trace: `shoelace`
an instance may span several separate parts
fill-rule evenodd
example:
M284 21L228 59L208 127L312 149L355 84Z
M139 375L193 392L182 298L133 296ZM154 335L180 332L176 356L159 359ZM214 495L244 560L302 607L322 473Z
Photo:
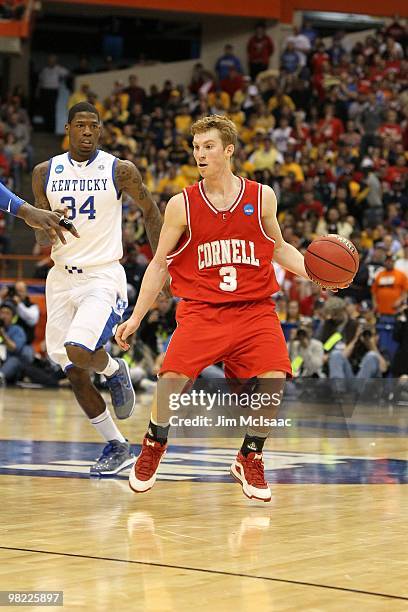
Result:
M140 458L137 463L137 471L142 477L150 478L156 469L161 455L161 449L150 446L144 447Z
M109 456L112 452L118 451L120 447L120 443L116 441L111 441L103 448L102 453L98 460L99 461L103 460L104 459Z
M260 485L265 485L264 471L264 467L263 463L261 459L247 459L246 464L247 469L249 473L250 481L251 484Z
M102 453L98 459L97 460L97 461L101 461L107 457L110 453L113 450L114 446L112 442L108 442L108 444L103 448Z
M116 374L107 380L108 386L112 394L112 399L115 404L120 404L124 402L124 395L122 386L123 376L120 374Z

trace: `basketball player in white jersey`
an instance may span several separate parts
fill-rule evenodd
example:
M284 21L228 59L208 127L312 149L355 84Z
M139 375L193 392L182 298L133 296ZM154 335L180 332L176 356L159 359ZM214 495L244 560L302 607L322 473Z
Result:
M34 167L32 183L37 208L52 210L68 208L68 218L75 224L79 237L66 234L66 245L59 241L53 244L51 255L55 265L49 272L46 285L47 316L46 341L48 354L67 374L78 402L94 426L107 443L100 457L91 468L91 475L109 475L117 473L135 461L129 445L115 424L102 396L91 382L90 372L102 373L106 378L117 418L124 419L131 415L134 409L135 397L126 361L112 358L103 347L112 335L113 328L118 324L127 306L127 284L124 270L119 261L122 256L122 192L129 194L143 211L147 234L152 248L156 250L162 222L159 210L143 183L139 172L132 162L121 160L97 148L102 126L97 110L90 104L83 101L70 109L65 130L69 137L69 151ZM40 230L35 234L40 245L46 243L46 238Z

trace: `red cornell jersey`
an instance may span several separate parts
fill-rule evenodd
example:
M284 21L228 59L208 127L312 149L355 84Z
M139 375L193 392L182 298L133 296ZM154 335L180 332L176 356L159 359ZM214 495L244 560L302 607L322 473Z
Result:
M181 238L175 250L167 256L167 262L171 280L171 287L174 295L186 299L212 303L219 303L263 300L279 290L272 262L274 247L274 240L267 236L262 226L261 219L262 187L259 183L240 177L241 187L238 197L228 210L219 211L212 205L205 192L203 181L186 188L183 192L185 202L188 230Z

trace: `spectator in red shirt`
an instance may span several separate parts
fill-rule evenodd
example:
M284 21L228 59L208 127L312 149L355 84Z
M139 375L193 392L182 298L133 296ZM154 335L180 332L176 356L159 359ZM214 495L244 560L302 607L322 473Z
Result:
M9 160L6 154L5 153L4 146L5 148L5 143L3 139L0 139L0 166L4 171L4 175L8 176L10 171L10 165Z
M398 122L398 113L394 110L388 110L387 115L386 122L379 127L378 131L381 137L391 137L394 142L400 142L402 139L402 131L401 127Z
M249 40L247 46L248 59L251 79L255 81L258 74L269 67L270 58L274 51L274 44L271 38L265 33L265 24L258 24L255 29L255 33Z
M385 176L385 181L391 184L400 179L404 178L408 172L408 168L406 160L404 153L398 155L395 165L389 167Z
M234 68L230 68L228 77L221 80L220 83L221 90L227 92L232 99L234 95L237 91L243 90L244 79L242 74L241 74Z
M204 68L202 63L196 63L193 68L191 81L189 87L190 93L197 95L199 91L201 86L203 85L204 81L203 72L204 74Z
M294 114L294 127L292 128L291 137L297 141L297 148L300 149L302 145L310 141L310 128L308 124L304 121L304 117L305 113L301 111Z
M323 64L327 63L331 60L329 56L325 49L325 45L322 41L318 46L316 51L313 55L311 59L312 70L314 74L321 74L323 71Z
M145 91L142 87L138 85L138 77L135 75L129 75L129 83L128 87L123 90L129 95L129 102L128 107L129 109L133 108L135 104L139 104L143 105L146 97Z
M326 142L329 140L333 140L336 144L340 136L340 135L344 133L344 128L343 124L341 120L334 116L334 107L330 104L325 107L325 114L324 118L319 121L317 127L317 142Z
M297 208L297 212L300 217L305 218L308 216L308 213L313 212L319 217L323 216L324 210L322 202L316 199L312 191L306 191L304 194L303 201L299 204Z

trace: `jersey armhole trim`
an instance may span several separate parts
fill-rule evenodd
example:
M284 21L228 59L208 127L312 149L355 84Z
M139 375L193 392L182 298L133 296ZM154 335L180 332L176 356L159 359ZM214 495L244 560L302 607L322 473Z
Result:
M117 200L119 200L122 194L120 190L119 191L115 180L115 171L118 160L116 157L113 161L112 166L112 180L117 196Z
M262 233L265 238L269 241L275 244L275 240L269 236L268 236L263 227L262 222L262 184L258 184L258 216L259 226Z
M187 247L190 242L192 238L191 224L190 217L190 207L188 195L186 189L183 189L184 202L185 206L187 221L188 230L189 234L188 238L186 241L177 251L169 253L166 257L167 263L171 263L172 259L180 253Z
M49 162L48 163L47 172L44 185L44 193L46 194L47 189L50 175L51 171L53 158L50 158Z

